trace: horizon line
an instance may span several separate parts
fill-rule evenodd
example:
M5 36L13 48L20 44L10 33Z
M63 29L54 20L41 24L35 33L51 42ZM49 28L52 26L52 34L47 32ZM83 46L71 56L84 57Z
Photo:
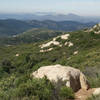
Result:
M71 15L69 14L80 16L93 17L100 17L100 15L89 15L81 14L71 13L73 12L68 13L54 12L48 12L39 11L35 12L31 13L33 12L0 12L0 14L21 14L19 15L24 14L28 14L39 15L44 15L42 14L47 15ZM41 14L39 14L39 13L40 13Z

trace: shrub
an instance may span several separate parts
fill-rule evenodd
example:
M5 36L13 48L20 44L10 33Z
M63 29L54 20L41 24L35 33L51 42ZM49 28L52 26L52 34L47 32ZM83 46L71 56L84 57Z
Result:
M45 77L46 78L40 79L35 79L29 80L25 83L23 83L17 88L16 89L12 97L11 98L11 99L15 97L15 98L19 98L23 99L24 98L28 98L28 100L32 99L34 97L39 99L40 100L52 100L54 87L53 86L49 80Z
M61 98L64 98L62 100L70 99L74 99L74 93L72 89L68 87L64 86L62 88L61 86L60 93Z
M10 71L13 67L10 60L6 59L5 58L2 62L2 67L5 72L10 73Z

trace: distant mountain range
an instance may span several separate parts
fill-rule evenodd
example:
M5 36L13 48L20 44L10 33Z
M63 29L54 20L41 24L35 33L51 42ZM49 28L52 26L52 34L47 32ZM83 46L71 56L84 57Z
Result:
M100 21L100 17L96 17L92 16L88 17L80 16L72 13L68 14L58 14L50 12L51 13L47 12L49 13L41 12L37 12L33 14L0 14L0 19L10 19L25 20L37 20L42 21L46 20L61 21L75 21L87 23L88 22L94 22L99 23Z
M26 31L33 28L41 28L53 30L64 31L73 31L82 29L90 27L94 25L95 24L97 24L92 22L90 23L82 23L74 21L60 21L60 22L48 20L42 21L33 20L29 21L23 21L11 19L6 19L8 20L0 20L0 36L12 35L16 35L18 34Z
M54 30L65 31L73 31L82 29L90 27L96 24L97 23L92 22L88 23L82 23L74 21L61 21L57 22L59 21L54 21L48 20L42 21L32 20L27 22L29 23L29 24L36 28L46 28Z
M25 31L32 28L32 26L27 23L28 22L18 20L8 19L6 20L0 20L0 36L12 35L16 35L17 34Z

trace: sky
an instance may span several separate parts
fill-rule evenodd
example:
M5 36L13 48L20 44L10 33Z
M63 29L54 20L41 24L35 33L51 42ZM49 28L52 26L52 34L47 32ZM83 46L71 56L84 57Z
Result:
M53 12L65 14L72 13L85 16L100 16L100 0L0 0L0 13L27 13L42 12Z

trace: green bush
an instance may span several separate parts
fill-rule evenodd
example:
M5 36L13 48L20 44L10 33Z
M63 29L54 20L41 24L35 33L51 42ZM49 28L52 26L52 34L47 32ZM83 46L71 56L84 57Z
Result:
M5 59L2 61L2 65L3 71L4 71L8 73L10 73L11 69L13 69L13 67L11 61L7 59Z
M74 99L74 93L72 89L68 87L64 86L62 88L61 86L60 93L61 98L64 98L62 100L70 99Z
M19 87L13 90L14 91L11 95L9 94L10 99L15 98L21 98L19 99L23 100L23 98L28 98L28 100L29 100L33 99L34 100L33 98L34 96L34 98L38 98L40 100L52 100L53 98L53 94L54 88L50 81L45 77L42 79L31 79L29 80L25 83L21 83Z

